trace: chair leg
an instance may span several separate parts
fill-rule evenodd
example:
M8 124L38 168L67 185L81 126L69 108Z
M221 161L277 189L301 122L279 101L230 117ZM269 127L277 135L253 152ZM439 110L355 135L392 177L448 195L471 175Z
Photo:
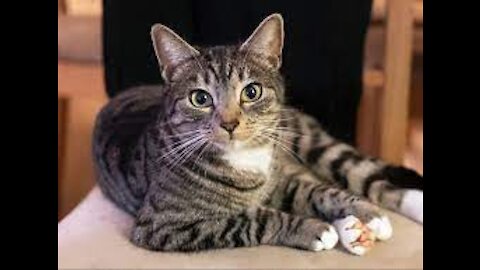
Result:
M91 152L91 138L95 117L104 102L103 100L90 99L77 97L69 99L66 114L66 123L64 135L64 155L61 178L59 185L59 194L60 216L62 217L75 207L94 185L95 181L95 177Z
M58 190L60 190L62 182L64 169L65 151L65 139L66 121L67 117L66 113L68 110L68 100L65 98L60 98L59 96L58 101L58 144L57 148L58 154L57 167L57 172ZM59 221L61 217L61 207L62 203L60 193L59 193L57 198L58 202L58 210L57 208L58 216Z
M401 164L404 156L407 140L409 97L412 56L414 16L413 11L414 0L388 0L387 5L386 46L385 65L385 84L381 99L379 154L383 159L397 164Z

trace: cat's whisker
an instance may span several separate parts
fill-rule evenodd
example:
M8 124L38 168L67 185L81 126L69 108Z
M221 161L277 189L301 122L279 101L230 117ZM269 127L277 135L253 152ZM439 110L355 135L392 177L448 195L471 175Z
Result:
M175 134L164 136L164 138L176 138L180 137L191 136L193 134L207 134L210 132L206 130L194 130L196 131L192 131L181 133Z
M298 136L300 136L300 134L296 133L292 133L285 131L280 130L272 128L261 128L260 131L263 132L267 132L278 135L283 135L294 134Z
M267 131L270 131L275 132L281 135L288 137L304 137L309 138L313 137L313 136L309 134L305 134L301 133L291 130L267 129Z
M202 139L198 141L195 143L181 154L181 155L178 160L177 158L176 164L174 168L172 168L172 170L176 167L180 166L191 157L191 155L199 149L207 140L206 138L202 138Z
M199 145L201 146L204 142L209 140L210 139L203 135L201 136L196 138L192 144L191 145L191 146L185 148L179 155L182 159L190 150L192 150L198 146Z
M293 157L293 158L297 159L302 160L302 158L291 150L286 146L279 142L274 140L273 138L272 141L276 143L276 145L280 147L281 151L282 150Z
M203 136L204 135L199 135L192 138L190 138L186 140L181 141L181 143L180 144L175 146L172 148L171 148L158 159L164 159L171 156L172 153L181 151L187 147L191 144L196 142L197 140L202 138Z
M196 138L210 134L210 132L208 131L193 131L191 132L190 132L182 134L178 134L166 136L163 138L174 139L178 139L178 141L171 144L168 146L171 146L180 142L185 141L191 138Z
M284 134L294 134L298 136L305 137L311 137L314 135L309 134L305 134L298 131L297 129L280 127L267 127L264 129Z
M207 140L207 142L203 144L203 148L198 155L194 162L194 164L198 164L198 162L201 158L202 155L208 147L212 144L211 141Z
M190 145L181 152L177 154L174 158L167 162L169 164L168 169L172 171L173 171L179 166L182 164L182 161L184 157L185 156L195 147L196 143L193 143Z
M190 158L194 152L200 151L197 155L197 156L193 162L193 164L197 164L198 161L200 157L203 153L206 148L205 145L208 145L209 140L207 139L204 140L198 143L198 147L195 148L190 155L186 157L186 160L190 159Z
M175 168L182 164L184 157L188 154L194 149L196 148L200 141L194 141L174 157L172 160L166 162L171 166L168 166L169 170L173 171Z
M181 133L177 133L169 135L163 136L166 138L175 137L187 135L193 134L201 132L202 131L196 130L192 131L190 131Z
M257 127L256 129L254 128L249 130L249 131L253 131L253 133L245 142L245 144L249 144L252 141L257 137L259 133L259 129Z
M200 137L200 135L196 135L198 136L186 138L180 139L180 140L169 144L165 146L166 150L167 148L169 152L171 151L175 151L182 147L183 145L188 144L188 142L195 139Z
M284 143L284 144L291 145L295 145L295 143L289 140L287 140L284 138L280 137L277 135L270 133L270 135L267 131L265 134L271 136L277 140Z
M295 119L295 117L291 116L293 117L276 117L273 119L266 119L254 120L257 121L282 121Z
M289 149L288 145L285 145L285 141L282 141L277 138L274 137L270 134L266 133L262 133L261 136L263 136L266 138L267 138L273 142L287 153L300 160L302 160L302 159L299 155L295 153L290 149Z

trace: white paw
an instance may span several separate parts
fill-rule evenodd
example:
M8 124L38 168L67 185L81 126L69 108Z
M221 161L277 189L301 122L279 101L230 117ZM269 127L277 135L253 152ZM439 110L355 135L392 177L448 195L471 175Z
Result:
M336 220L334 224L340 237L340 240L343 246L350 252L356 255L363 255L367 252L373 247L375 236L359 219L352 215L350 215L342 219Z
M323 232L320 238L321 239L315 240L312 244L312 250L316 251L327 250L332 249L337 243L339 239L339 237L333 226L331 226L328 231Z
M366 225L374 234L376 238L383 241L388 239L391 238L392 234L393 233L391 224L388 217L387 216L383 216L379 218L374 218L369 222Z
M404 215L422 224L423 224L423 191L417 190L409 190L407 191L406 191L402 199L401 205L400 208L400 212Z

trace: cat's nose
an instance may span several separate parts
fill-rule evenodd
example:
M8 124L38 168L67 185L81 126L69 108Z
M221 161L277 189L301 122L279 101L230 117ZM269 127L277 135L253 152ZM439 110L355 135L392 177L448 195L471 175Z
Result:
M220 124L221 127L231 134L236 128L239 124L239 123L238 119L227 122L224 122Z

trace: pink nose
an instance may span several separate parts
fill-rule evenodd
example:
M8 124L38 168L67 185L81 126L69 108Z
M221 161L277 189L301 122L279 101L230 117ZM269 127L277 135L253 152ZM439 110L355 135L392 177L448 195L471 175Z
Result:
M221 127L231 134L236 128L239 124L239 121L236 119L229 122L224 122L220 124Z

